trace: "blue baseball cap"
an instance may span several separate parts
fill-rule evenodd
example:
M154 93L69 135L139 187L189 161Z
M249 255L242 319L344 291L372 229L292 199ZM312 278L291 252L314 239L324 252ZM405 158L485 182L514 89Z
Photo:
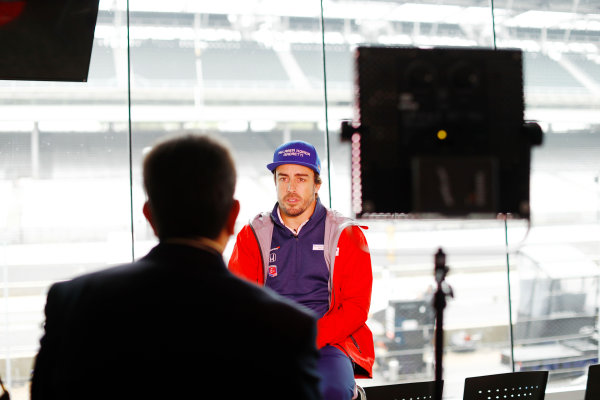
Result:
M295 164L305 166L310 168L316 173L320 175L321 163L315 147L309 143L302 141L290 141L279 146L275 151L273 157L273 162L267 165L268 169L273 172L278 166L286 164Z

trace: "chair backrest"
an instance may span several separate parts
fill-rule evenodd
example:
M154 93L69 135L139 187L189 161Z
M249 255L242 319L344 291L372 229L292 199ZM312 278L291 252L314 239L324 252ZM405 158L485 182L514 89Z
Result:
M368 386L364 388L367 400L435 400L435 381L426 381L424 382L414 382L408 383L377 386ZM443 380L441 382L442 387L443 389Z
M483 376L471 377L465 379L463 400L501 400L505 399L536 400L543 400L545 396L545 392L548 375L548 371L526 371L522 372L515 372Z
M588 372L587 383L586 387L585 396L585 400L596 400L600 398L600 364L589 365Z

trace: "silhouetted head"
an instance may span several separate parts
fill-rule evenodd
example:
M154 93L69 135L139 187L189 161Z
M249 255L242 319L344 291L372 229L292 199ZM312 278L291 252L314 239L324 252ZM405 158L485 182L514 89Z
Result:
M146 156L143 165L143 177L145 190L148 198L147 204L152 215L152 224L159 239L205 237L213 239L219 235L227 222L233 204L236 179L235 163L227 146L211 136L190 134L185 136L168 139L155 145Z

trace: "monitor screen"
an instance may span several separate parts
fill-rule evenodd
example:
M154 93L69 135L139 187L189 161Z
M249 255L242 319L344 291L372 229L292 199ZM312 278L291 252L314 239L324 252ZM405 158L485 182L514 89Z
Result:
M352 192L353 210L358 217L367 217L406 214L457 216L471 215L494 216L498 213L511 213L518 217L529 217L529 187L530 149L534 140L525 128L522 71L522 53L519 49L449 48L430 48L365 46L357 48L355 60L355 104L358 120L356 133L352 135Z
M91 53L98 10L99 0L0 0L0 80L83 81L87 81Z

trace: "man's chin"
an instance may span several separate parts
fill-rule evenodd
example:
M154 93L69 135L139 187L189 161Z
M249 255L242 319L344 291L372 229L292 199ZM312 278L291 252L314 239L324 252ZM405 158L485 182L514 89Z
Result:
M285 207L287 208L282 209L283 212L286 216L291 217L296 217L300 215L305 211L297 208L291 208Z

